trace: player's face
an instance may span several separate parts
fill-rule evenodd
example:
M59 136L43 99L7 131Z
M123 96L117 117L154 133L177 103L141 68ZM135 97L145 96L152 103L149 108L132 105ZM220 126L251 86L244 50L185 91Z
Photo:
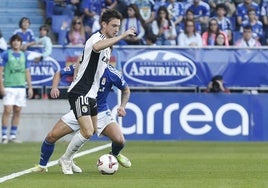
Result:
M104 33L105 33L107 38L111 38L115 37L118 33L120 28L120 20L118 19L113 19L108 23L103 23L103 25Z

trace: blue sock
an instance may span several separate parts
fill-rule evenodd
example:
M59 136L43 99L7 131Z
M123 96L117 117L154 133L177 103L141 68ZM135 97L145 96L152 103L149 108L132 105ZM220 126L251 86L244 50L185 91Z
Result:
M2 138L5 137L7 137L7 126L4 126L3 124L2 129Z
M114 143L113 141L112 144L112 149L111 154L114 154L112 155L117 156L124 147L124 143L123 145Z
M17 132L18 127L13 125L11 126L11 130L10 134L11 138L16 138Z
M55 144L56 143L50 143L45 140L44 140L42 145L41 148L40 160L39 165L44 166L46 166L54 150Z

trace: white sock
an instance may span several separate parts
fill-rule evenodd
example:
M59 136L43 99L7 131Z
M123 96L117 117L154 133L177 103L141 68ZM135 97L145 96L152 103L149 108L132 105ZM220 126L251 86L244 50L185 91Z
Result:
M72 160L74 155L83 145L88 139L85 138L81 135L80 131L74 135L65 152L63 156L66 160Z

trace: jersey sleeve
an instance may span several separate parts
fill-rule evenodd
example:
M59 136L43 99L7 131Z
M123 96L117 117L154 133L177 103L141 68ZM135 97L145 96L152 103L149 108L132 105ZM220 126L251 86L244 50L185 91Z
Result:
M75 65L71 65L67 67L65 67L59 71L61 72L60 73L61 77L66 76L73 76L74 75Z
M6 62L7 64L8 55L7 51L5 51L1 54L0 61L0 66L3 66L1 67L5 66Z
M120 73L122 72L120 72L114 68L111 68L109 67L111 75L110 73L110 77L113 83L117 88L121 90L125 89L128 85L124 79L122 74Z

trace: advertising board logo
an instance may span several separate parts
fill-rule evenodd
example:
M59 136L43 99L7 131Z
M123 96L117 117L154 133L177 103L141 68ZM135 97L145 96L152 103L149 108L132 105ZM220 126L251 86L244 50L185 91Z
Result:
M31 67L30 66L30 71L32 78L32 84L39 84L47 82L52 80L54 75L57 71L60 71L60 65L56 60L51 57L47 57L43 60L37 63L33 62L36 57L40 57L41 55L40 53L32 51L28 51L29 53L28 57L28 61L30 61Z
M192 60L184 56L179 54L166 51L156 50L158 51L153 51L142 53L130 59L125 63L123 67L124 75L128 78L132 80L143 84L158 85L158 86L163 85L169 85L181 83L191 79L196 73L196 66Z

